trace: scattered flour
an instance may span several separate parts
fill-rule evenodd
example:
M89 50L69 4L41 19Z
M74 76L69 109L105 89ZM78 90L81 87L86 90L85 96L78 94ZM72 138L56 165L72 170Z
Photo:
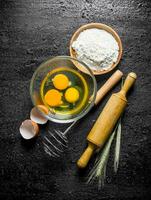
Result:
M114 62L116 62L118 57L119 51L119 47L117 42L111 34L104 30L99 29L95 28L91 28L93 29L88 29L80 33L77 39L73 42L72 47L76 52L77 56L78 59L83 61L86 64L93 70L106 70L110 68Z

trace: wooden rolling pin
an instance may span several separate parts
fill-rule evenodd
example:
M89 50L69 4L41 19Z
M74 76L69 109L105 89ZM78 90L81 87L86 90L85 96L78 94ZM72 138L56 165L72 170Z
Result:
M113 94L108 101L103 110L99 116L93 127L87 137L88 142L88 146L78 161L77 164L79 168L85 168L87 165L93 153L96 148L101 148L104 144L113 130L118 120L125 108L127 104L126 94L131 87L134 83L137 77L135 73L132 72L128 74L128 75L120 92Z

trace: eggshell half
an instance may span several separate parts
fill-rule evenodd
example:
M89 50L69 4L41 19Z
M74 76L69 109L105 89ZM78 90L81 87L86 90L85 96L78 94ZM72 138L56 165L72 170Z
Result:
M39 110L40 110L46 114L48 114L48 109L46 107L42 105L38 105L37 107L32 108L31 112L30 113L30 119L34 122L38 124L43 124L47 123L48 119L41 114Z
M34 138L37 134L38 136L39 129L38 125L34 122L30 120L26 119L28 120L23 121L21 125L19 131L20 129L20 133L23 138L27 140Z

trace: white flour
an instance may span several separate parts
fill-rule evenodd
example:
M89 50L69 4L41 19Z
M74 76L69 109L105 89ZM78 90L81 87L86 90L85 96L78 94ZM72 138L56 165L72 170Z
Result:
M106 70L110 68L114 62L116 62L118 57L119 51L119 47L117 42L111 34L106 31L94 28L92 29L88 29L80 33L77 39L73 42L72 47L76 52L77 56L78 59L83 61L86 64L92 69L99 70Z

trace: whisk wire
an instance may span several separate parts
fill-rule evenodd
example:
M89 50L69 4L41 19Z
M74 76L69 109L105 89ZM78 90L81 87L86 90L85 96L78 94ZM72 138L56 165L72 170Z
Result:
M54 149L55 149L60 152L62 152L62 150L61 150L54 145L45 135L44 137L48 143L54 147Z
M68 131L69 133L69 130L73 127L76 122L75 120L64 132L62 132L59 130L54 130L53 134L49 129L47 136L44 136L43 139L44 151L50 156L55 157L59 157L62 152L63 154L63 150L68 147L68 141L66 135Z
M44 146L44 149L46 153L50 156L55 157L59 157L59 154L55 153L47 144L43 142Z
M64 144L59 140L57 138L57 136L56 138L54 134L50 135L61 145L64 147L66 147L68 146ZM56 134L58 134L57 131L56 132L55 130ZM67 141L66 140L66 142L67 142Z
M55 130L56 135L57 135L63 140L67 143L68 143L66 136L64 135L63 134L61 131L57 130Z

